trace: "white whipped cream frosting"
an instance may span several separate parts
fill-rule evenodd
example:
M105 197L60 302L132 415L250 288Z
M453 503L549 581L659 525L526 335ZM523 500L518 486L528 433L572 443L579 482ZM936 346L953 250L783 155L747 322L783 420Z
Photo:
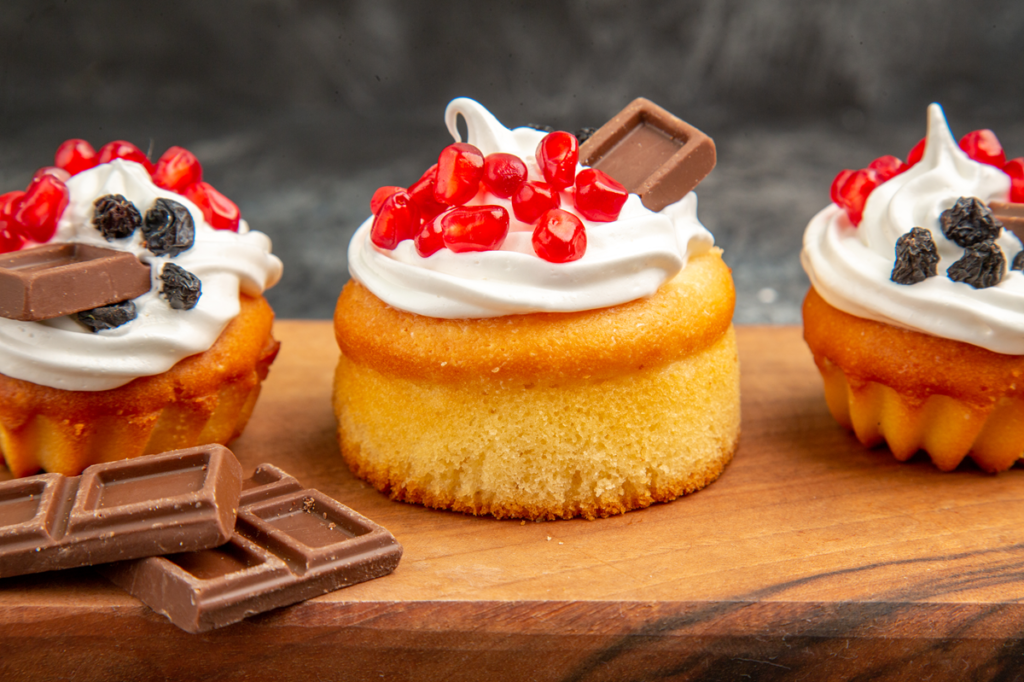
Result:
M1008 200L1010 176L992 166L974 161L958 148L938 103L928 107L928 127L924 157L910 169L880 185L869 195L860 227L853 227L843 209L833 204L818 213L806 228L801 260L814 288L831 305L850 314L941 337L969 343L1000 353L1024 355L1024 273L1008 270L999 284L982 290L946 277L947 268L962 257L965 250L943 236L939 215L962 197L974 197L984 202ZM895 260L895 241L916 226L930 230L940 256L936 275L913 285L897 284L890 279ZM997 240L1009 264L1021 248L1021 242L1005 228Z
M243 220L237 232L213 229L205 221L201 210L187 198L154 185L143 165L119 159L79 173L66 182L71 197L50 243L77 242L134 253L151 268L151 291L134 300L138 314L137 318L115 329L92 332L69 316L38 322L23 322L0 318L0 374L64 390L100 391L118 387L136 378L165 372L181 359L209 349L226 326L240 312L239 291L256 296L279 281L283 264L271 252L271 240L261 232L250 231ZM107 241L92 223L94 200L109 194L122 194L144 215L159 197L173 200L187 207L195 223L195 244L175 257L156 257L146 247L139 228L129 237ZM170 261L201 279L201 294L195 309L174 311L160 294L162 268Z
M676 275L690 258L708 251L714 244L713 237L696 218L697 198L693 192L656 214L643 206L638 195L630 194L617 221L605 223L587 220L575 210L571 191L561 192L561 208L579 217L586 228L587 248L582 258L568 263L549 263L536 255L531 244L533 226L516 220L509 200L500 198L482 189L467 205L500 205L510 213L510 231L500 250L457 254L445 248L426 258L419 256L412 240L404 240L393 251L375 247L370 238L372 215L361 225L351 241L348 254L350 274L384 302L396 308L437 319L482 318L538 312L570 312L602 308L653 295L662 284ZM486 155L497 152L515 154L526 163L529 181L545 181L535 159L536 147L546 133L530 128L507 129L477 101L461 97L450 102L444 115L447 126L456 142L462 141L456 123L460 115L465 120L469 141Z

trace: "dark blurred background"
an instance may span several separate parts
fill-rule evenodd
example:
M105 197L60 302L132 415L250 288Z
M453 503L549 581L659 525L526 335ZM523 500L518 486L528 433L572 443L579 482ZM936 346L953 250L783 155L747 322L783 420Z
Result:
M924 133L926 104L942 102L956 136L984 126L995 130L1011 158L1024 155L1024 4L1018 0L961 2L930 0L877 1L717 0L650 2L532 0L519 2L361 0L348 2L278 0L139 2L5 0L0 24L0 191L24 188L36 167L51 165L54 149L67 137L84 137L97 147L112 139L127 139L157 157L170 145L186 146L203 162L205 179L234 199L253 228L269 233L285 265L284 281L268 294L280 317L328 318L347 275L346 248L376 186L412 183L450 140L442 120L445 104L456 95L476 98L509 127L537 122L569 130L601 124L636 96L646 96L713 136L718 146L718 167L699 188L700 217L714 234L735 274L739 296L736 319L739 323L797 323L806 280L799 266L800 237L809 218L828 202L829 185L839 169L862 167L881 154L905 154Z

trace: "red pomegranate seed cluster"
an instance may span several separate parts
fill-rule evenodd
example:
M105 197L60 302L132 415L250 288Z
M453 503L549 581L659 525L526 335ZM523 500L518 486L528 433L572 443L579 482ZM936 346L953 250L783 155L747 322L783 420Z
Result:
M518 221L534 226L532 241L536 255L550 262L568 262L581 258L586 250L585 225L576 215L561 209L562 192L570 192L577 211L587 219L597 222L610 222L617 219L628 194L624 187L601 171L587 168L576 174L580 147L575 136L558 130L547 135L537 144L536 159L545 180L529 180L526 163L514 154L496 153L485 156L474 145L456 142L443 149L436 163L408 188L385 186L375 192L370 203L374 217L370 238L377 247L390 250L406 239L412 239L419 255L427 257L444 248L457 253L495 250L501 247L509 231L510 218L506 207L491 204L466 206L481 190L511 202L512 211Z
M875 188L891 178L905 171L920 161L924 153L927 139L922 139L910 150L906 164L893 155L876 158L866 169L840 171L832 183L831 190L832 201L845 210L852 224L858 227L863 217L863 211L868 197ZM1011 186L1009 201L1017 203L1024 202L1024 158L1017 158L1007 161L1004 151L993 131L986 129L969 132L960 139L959 146L972 160L999 168L1010 176Z
M96 151L86 140L70 139L60 145L56 151L54 165L38 169L26 191L15 191L0 195L0 253L18 250L28 242L44 243L52 239L59 219L69 202L69 193L65 183L74 175L118 158L136 162L144 166L156 185L187 197L200 208L207 223L216 229L237 231L241 215L236 205L202 179L202 169L196 157L187 150L176 146L168 149L154 165L141 150L129 142L119 140L108 143Z

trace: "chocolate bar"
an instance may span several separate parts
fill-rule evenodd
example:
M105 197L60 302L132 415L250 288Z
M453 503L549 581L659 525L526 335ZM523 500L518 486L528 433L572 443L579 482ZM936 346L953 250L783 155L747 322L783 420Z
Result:
M78 243L59 243L44 245L0 255L0 317L22 321L36 321L54 318L135 298L149 291L151 284L150 268L131 253Z
M1015 203L992 201L987 205L994 217L1002 223L1004 227L1014 233L1020 240L1024 241L1024 203Z
M235 534L227 544L213 549L124 562L99 567L104 575L187 632L202 632L236 622L248 616L311 598L334 590L391 573L398 564L403 549L390 532L316 490L304 489L295 479L272 465L263 464L244 482Z
M58 474L44 474L0 483L0 577L5 577L218 546L232 536L241 490L241 467L231 451L217 444L88 466L80 476L68 477Z
M716 164L716 151L714 143L707 135L646 99L639 97L601 127L581 145L579 152L580 164L601 170L626 187L629 192L638 194L646 208L658 212L666 206L679 200L692 190L709 174Z

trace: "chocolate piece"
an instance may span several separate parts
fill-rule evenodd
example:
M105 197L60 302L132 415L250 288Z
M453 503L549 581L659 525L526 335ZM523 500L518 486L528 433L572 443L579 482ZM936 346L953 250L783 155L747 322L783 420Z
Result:
M987 205L993 215L1004 227L1012 232L1022 241L1024 241L1024 203L1016 203L992 201Z
M580 145L580 164L601 170L626 187L629 192L638 194L648 209L657 211L679 200L692 190L709 174L716 164L716 152L714 142L702 132L646 99L637 98Z
M187 632L200 632L237 622L250 615L260 613L391 573L401 557L402 547L389 532L316 490L303 490L296 480L270 464L263 464L244 483L235 534L228 543L215 549L116 563L99 568L103 574Z
M45 245L0 255L0 317L22 321L36 321L54 318L138 297L150 290L150 269L131 253L78 243L59 243Z
M11 576L219 546L231 537L241 490L241 467L231 451L217 444L89 466L79 477L68 477L58 474L46 474L0 483L0 577Z

